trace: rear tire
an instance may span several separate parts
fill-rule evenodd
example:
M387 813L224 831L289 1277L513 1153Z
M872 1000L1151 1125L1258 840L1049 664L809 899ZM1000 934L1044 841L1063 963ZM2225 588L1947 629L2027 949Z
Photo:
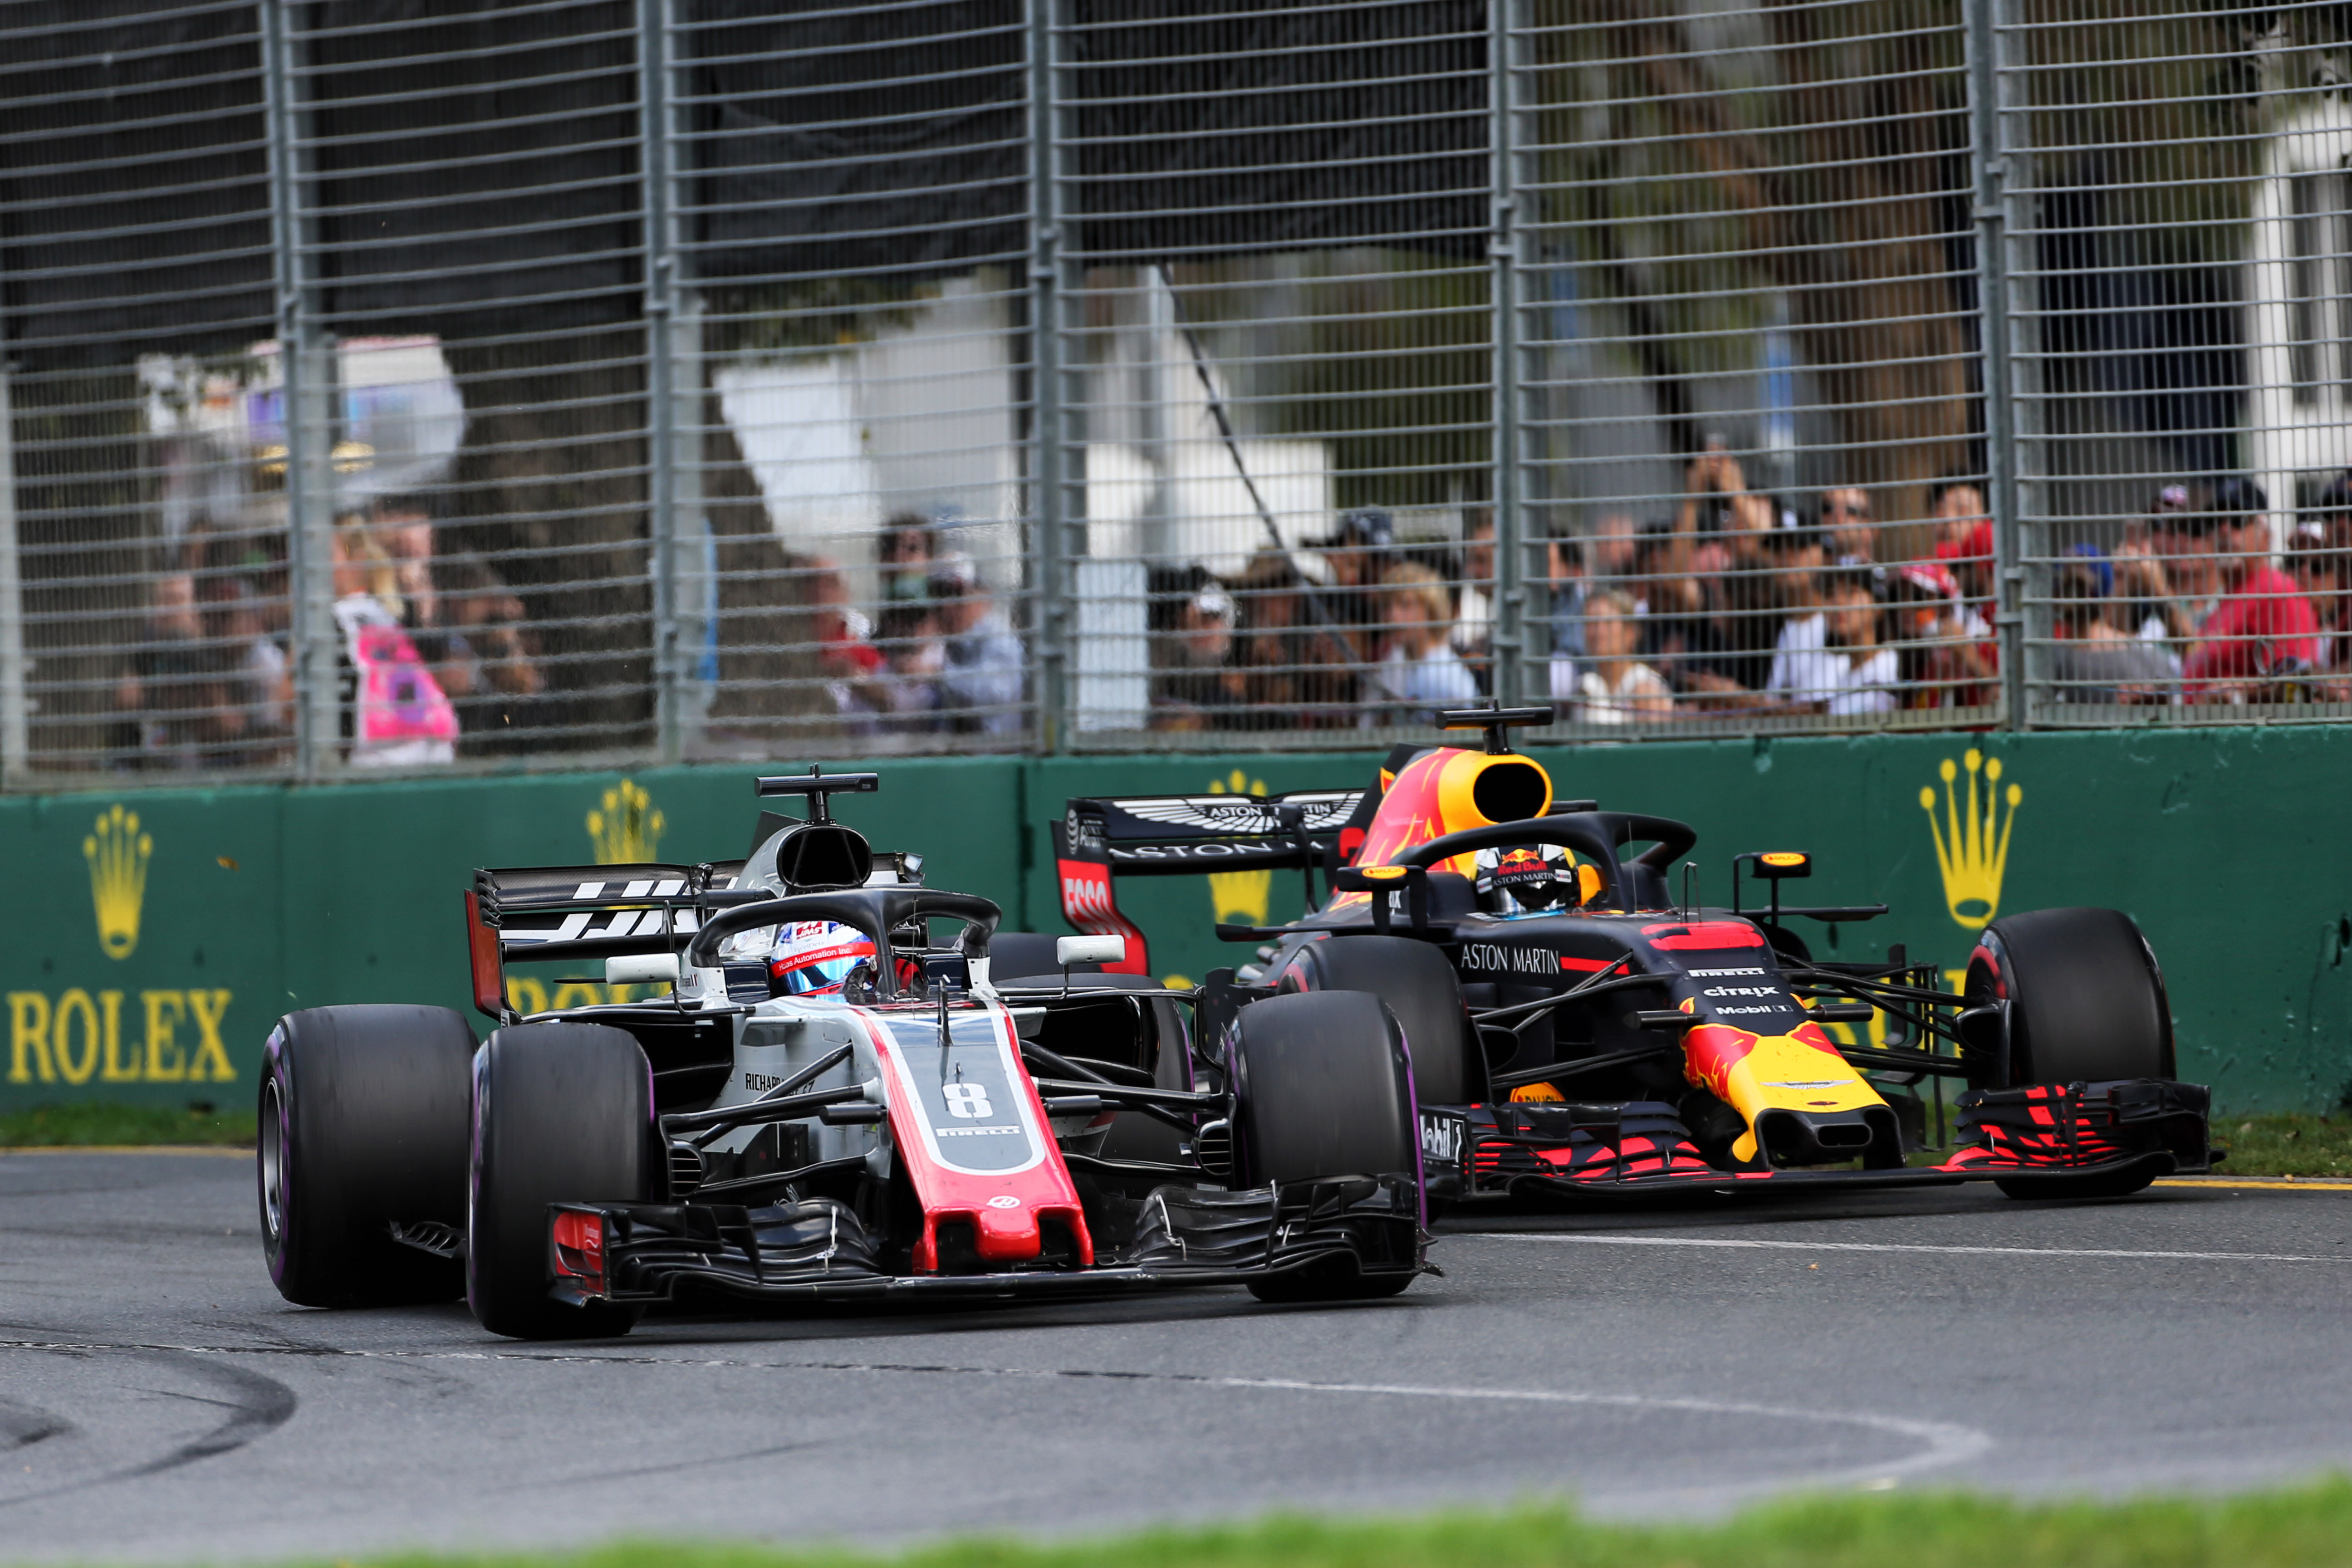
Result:
M283 1016L266 1044L258 1092L257 1190L266 1259L280 1294L299 1306L341 1307L446 1301L464 1294L460 1264L391 1239L392 1223L438 1222L457 1231L465 1223L467 1110L474 1037L462 1016L448 1008L379 1004L309 1009Z
M467 1289L457 1261L392 1241L392 1223L466 1224L466 1104L474 1036L459 1015L443 1006L319 1006L281 1017L261 1052L261 1131L254 1150L254 1183L261 1210L261 1250L279 1293L299 1307L383 1307L457 1300Z
M617 1336L634 1325L638 1310L604 1305L573 1307L551 1298L549 1206L557 1202L632 1202L650 1195L652 1123L650 1066L634 1037L617 1028L572 1021L515 1025L495 1032L475 1058L472 1156L468 1175L467 1298L479 1323L494 1333L528 1340Z
M2168 1001L2159 967L2141 931L2128 916L2110 909L2077 908L2032 911L1998 920L1987 927L1969 964L1965 992L1969 1006L2009 1003L2006 1052L1970 1075L1972 1087L2021 1088L2030 1085L2175 1078L2175 1051ZM2120 1197L2143 1189L2154 1174L2124 1172L2093 1180L2028 1174L1995 1179L2003 1194L2019 1199Z
M1403 1036L1392 1014L1373 995L1359 991L1278 995L1242 1009L1235 1028L1234 1143L1236 1185L1252 1187L1344 1176L1419 1173L1417 1138ZM1350 1258L1335 1258L1324 1265L1248 1282L1251 1294L1269 1303L1362 1300L1395 1295L1412 1283L1412 1272L1363 1276Z
M1311 942L1301 948L1276 982L1283 992L1368 993L1386 1005L1402 1027L1411 1062L1415 1100L1421 1105L1471 1104L1484 1089L1483 1057L1473 1063L1473 1032L1454 967L1436 945L1410 938L1349 935Z

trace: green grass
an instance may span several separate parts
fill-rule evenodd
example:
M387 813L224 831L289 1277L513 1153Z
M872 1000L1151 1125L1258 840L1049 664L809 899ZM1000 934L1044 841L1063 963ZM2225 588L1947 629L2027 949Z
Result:
M2332 1568L2352 1563L2352 1481L2338 1479L2297 1489L2204 1500L2158 1500L2022 1504L1955 1493L1819 1497L1769 1505L1710 1525L1629 1526L1591 1522L1561 1507L1446 1512L1407 1518L1334 1521L1291 1517L1042 1543L976 1537L884 1553L824 1547L625 1542L559 1553L415 1554L362 1559L372 1568Z
M2212 1142L2228 1151L2228 1158L2215 1167L2221 1174L2255 1176L2352 1177L2352 1115L2341 1112L2330 1117L2298 1114L2214 1118Z
M0 1112L0 1147L123 1145L186 1145L251 1146L256 1139L256 1114L249 1109L225 1110L205 1107L128 1106L91 1102Z

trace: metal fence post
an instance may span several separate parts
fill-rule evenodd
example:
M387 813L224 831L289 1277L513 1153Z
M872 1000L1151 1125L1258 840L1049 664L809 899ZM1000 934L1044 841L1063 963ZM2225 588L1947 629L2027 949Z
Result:
M26 683L28 671L24 645L23 605L14 464L14 434L8 364L0 361L0 786L21 787L26 781L30 764Z
M2014 392L2008 295L2008 170L2002 141L1998 0L1962 0L1975 185L1976 263L1986 450L1986 502L1993 522L1996 584L1994 607L2004 722L2011 728L2025 728L2029 720L2024 615L2025 568L2016 491Z
M1052 754L1066 749L1070 615L1066 590L1068 455L1066 447L1063 375L1060 153L1057 81L1059 0L1026 0L1029 57L1029 157L1031 173L1028 298L1029 362L1032 367L1032 550L1034 565L1036 749Z
M333 353L312 298L316 226L303 211L308 155L301 145L309 130L290 0L262 0L266 122L273 246L274 299L280 365L289 567L289 618L293 647L298 777L310 782L332 770L341 736L341 683L333 606Z
M638 0L639 144L646 364L649 549L656 690L656 746L660 762L675 763L680 755L680 663L674 556L677 421L674 381L675 256L671 231L668 65L663 0Z
M1489 301L1492 351L1490 424L1495 575L1491 631L1494 695L1505 707L1527 700L1527 629L1533 617L1524 601L1528 591L1521 416L1522 374L1518 293L1521 231L1517 209L1518 103L1520 0L1490 0L1488 51L1491 206Z

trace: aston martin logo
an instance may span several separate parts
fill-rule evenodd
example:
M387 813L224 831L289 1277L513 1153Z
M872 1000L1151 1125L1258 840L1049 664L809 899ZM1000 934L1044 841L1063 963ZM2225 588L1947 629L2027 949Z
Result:
M592 809L586 816L586 827L594 847L596 865L619 865L652 862L656 858L658 841L667 825L662 812L651 806L649 793L625 777L615 787L604 792L601 809Z
M83 849L89 867L97 926L103 952L117 961L129 958L137 946L147 869L152 848L152 836L141 831L140 817L118 803L96 818L93 833L84 839Z
M1273 872L1269 869L1213 873L1207 878L1217 921L1264 926L1267 921ZM1264 795L1265 786L1263 780L1252 781L1243 770L1235 768L1227 780L1213 781L1207 788L1212 795ZM1255 805L1250 808L1254 818L1264 814Z
M1985 759L1978 749L1969 749L1962 758L1968 776L1965 808L1954 788L1959 770L1948 757L1940 763L1946 819L1938 822L1936 789L1923 786L1919 797L1933 832L1948 910L1957 923L1971 931L1983 928L1997 915L2010 840L2022 791L2016 783L2000 787L2003 764L2000 758Z

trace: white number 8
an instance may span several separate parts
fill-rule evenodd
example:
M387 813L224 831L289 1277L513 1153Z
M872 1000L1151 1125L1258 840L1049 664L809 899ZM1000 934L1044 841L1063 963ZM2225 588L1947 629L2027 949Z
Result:
M992 1115L992 1108L985 1086L975 1083L956 1082L942 1085L943 1092L950 1113L959 1119L984 1120Z

